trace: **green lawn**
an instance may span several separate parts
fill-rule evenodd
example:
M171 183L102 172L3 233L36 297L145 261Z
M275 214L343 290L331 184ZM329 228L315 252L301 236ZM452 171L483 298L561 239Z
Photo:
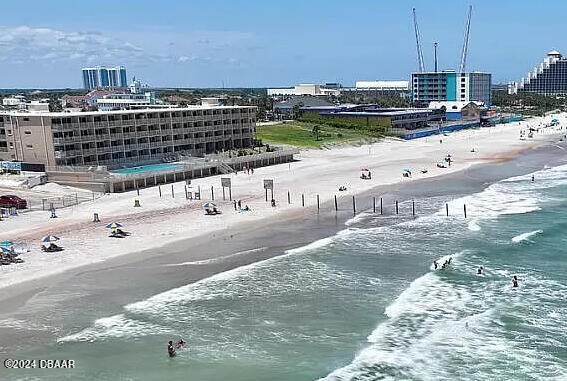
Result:
M331 144L372 140L378 137L365 132L355 130L338 128L320 124L319 140L316 140L316 136L312 132L315 124L306 122L299 122L295 121L267 126L259 126L256 128L257 132L257 138L268 144L283 144L304 147L317 148L327 144Z

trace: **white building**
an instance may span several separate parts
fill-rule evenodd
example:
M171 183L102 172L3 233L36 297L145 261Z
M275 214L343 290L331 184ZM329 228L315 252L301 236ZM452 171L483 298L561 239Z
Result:
M140 106L153 105L156 103L155 98L155 93L149 91L142 94L134 94L130 93L120 94L109 94L97 99L96 102L98 110L102 111L121 110L125 110L135 108Z
M267 89L267 95L270 96L340 96L340 90L335 88L327 88L323 86L315 84L299 84L291 88L275 88Z
M6 98L2 98L2 105L8 107L20 107L20 106L25 104L26 103L26 99L24 96L20 95L17 95Z
M379 80L375 81L356 81L355 85L356 91L386 91L401 92L405 92L409 91L409 81L382 81Z

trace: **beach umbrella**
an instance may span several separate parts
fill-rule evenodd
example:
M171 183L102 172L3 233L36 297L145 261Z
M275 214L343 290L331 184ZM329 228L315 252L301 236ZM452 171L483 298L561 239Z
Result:
M106 228L113 229L121 228L122 226L122 224L118 222L114 222L112 223L111 223L105 226Z
M57 241L60 239L58 236L53 235L49 235L42 238L41 242L45 243L49 243Z
M404 167L403 172L411 172L410 169L406 168L405 169Z
M6 247L0 247L0 253L11 254L12 254L12 250Z
M361 168L361 171L370 171L366 168Z
M208 209L216 207L216 204L214 202L210 201L206 203L202 206L206 209Z
M0 243L0 247L8 247L13 245L13 242L11 241L5 240L7 241L1 241Z

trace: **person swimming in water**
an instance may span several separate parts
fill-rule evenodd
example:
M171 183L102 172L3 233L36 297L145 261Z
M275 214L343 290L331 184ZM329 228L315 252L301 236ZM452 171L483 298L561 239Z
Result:
M184 347L185 343L183 340L184 339L180 339L177 343L177 349L180 349Z
M438 262L434 260L433 265L434 263L434 269L437 270L438 268Z
M169 357L174 357L175 355L175 350L173 346L173 342L170 340L168 343L167 349Z
M512 279L513 286L511 287L516 288L518 287L518 279L516 275L514 275Z
M478 275L482 275L484 270L483 266L481 266L477 269L477 273Z

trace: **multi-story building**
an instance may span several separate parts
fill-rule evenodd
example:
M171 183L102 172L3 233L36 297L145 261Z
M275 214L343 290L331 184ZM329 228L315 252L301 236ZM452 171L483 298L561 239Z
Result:
M251 147L255 132L256 108L241 106L192 106L183 108L170 108L112 111L39 113L10 111L0 112L0 160L43 164L49 167L58 166L89 166L104 165L109 167L158 162L163 159L183 155L201 156L227 149Z
M531 72L528 73L526 77L522 78L519 82L511 82L508 86L508 93L513 94L521 92L552 96L563 96L567 95L567 59L562 57L559 51L551 50L547 55L543 61Z
M267 95L275 97L279 96L283 97L302 96L339 96L341 92L340 88L334 87L329 87L321 85L313 84L300 84L295 86L292 88L271 88L267 89Z
M112 87L128 87L126 72L126 68L123 66L110 67L100 66L85 68L82 69L83 83L85 89L89 90L97 88Z
M96 100L96 104L99 111L105 111L125 109L140 108L141 106L156 105L155 92L149 91L142 94L138 93L110 94Z
M443 71L441 72L435 72L413 73L411 82L412 88L412 97L414 102L419 105L426 106L431 102L448 101L470 102L473 101L483 102L485 106L490 107L492 98L491 95L491 74L479 72L462 73L458 73L454 71Z

